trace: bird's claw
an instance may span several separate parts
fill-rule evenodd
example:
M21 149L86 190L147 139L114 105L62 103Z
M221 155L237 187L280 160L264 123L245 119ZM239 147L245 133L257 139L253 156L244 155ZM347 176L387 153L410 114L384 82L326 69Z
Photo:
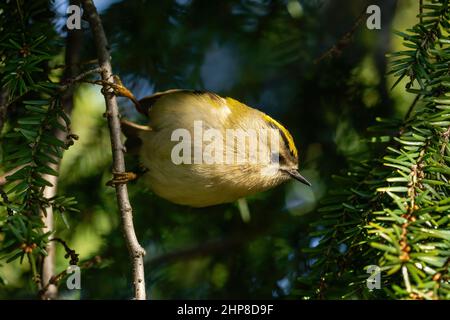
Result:
M98 80L97 83L102 85L104 86L103 90L107 89L106 90L110 89L114 95L119 96L125 97L130 99L133 101L137 100L136 99L129 89L127 89L122 83L119 77L115 75L114 74L113 79L114 82L110 82L105 80Z
M106 184L108 186L115 187L116 185L125 184L136 179L137 179L137 174L136 174L132 172L113 172L113 179L109 180Z
M102 91L103 94L110 92L116 96L119 96L127 98L131 100L134 104L136 108L140 113L145 114L141 107L140 103L139 102L130 90L123 85L121 80L120 79L117 75L113 75L113 82L111 82L104 80L97 80L96 83L103 86Z

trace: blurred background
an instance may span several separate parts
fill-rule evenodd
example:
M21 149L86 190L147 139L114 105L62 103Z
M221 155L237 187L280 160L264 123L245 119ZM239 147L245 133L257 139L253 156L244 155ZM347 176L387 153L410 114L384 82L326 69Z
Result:
M110 44L114 71L138 98L172 88L208 90L237 99L268 114L285 125L293 135L300 153L300 172L314 184L312 188L293 182L248 199L251 220L244 223L236 204L197 209L175 205L157 197L138 182L130 183L129 188L139 240L146 250L146 278L149 297L155 299L305 298L296 293L298 277L307 273L310 262L303 250L316 245L319 239L307 236L320 222L316 209L322 197L333 187L331 176L345 168L349 156L355 157L366 150L366 130L378 116L403 116L411 101L400 85L392 90L393 78L387 76L387 52L401 49L401 42L391 30L403 30L416 22L417 0L366 1L356 0L235 0L220 1L196 0L146 0L114 1L94 1L100 12ZM56 217L57 232L85 261L98 255L102 263L82 271L81 290L61 290L61 297L68 299L120 299L132 296L129 259L120 228L114 190L105 186L111 175L111 150L104 112L104 100L98 87L83 84L75 91L71 130L81 138L64 154L59 183L59 193L77 197L79 212ZM0 298L30 298L36 296L27 265L16 262L0 267L0 276L8 281L0 287ZM381 7L381 30L369 30L361 17L370 3ZM65 37L65 17L68 1L57 0L53 5L55 31ZM87 24L83 21L84 35L78 44L82 61L93 59L95 54ZM120 98L121 113L129 119L143 123L129 101ZM57 271L67 267L64 251L58 246ZM132 169L138 161L129 157L126 165ZM63 63L64 51L52 63Z

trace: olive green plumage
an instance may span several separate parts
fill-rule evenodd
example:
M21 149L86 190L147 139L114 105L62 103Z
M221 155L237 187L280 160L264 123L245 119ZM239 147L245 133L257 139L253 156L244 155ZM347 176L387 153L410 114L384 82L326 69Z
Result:
M309 184L298 172L298 155L292 136L282 125L262 112L230 98L223 98L213 93L182 90L171 90L158 93L140 100L141 109L148 110L149 123L147 127L124 122L123 129L128 138L127 145L137 146L141 163L147 169L143 177L144 182L159 196L175 203L195 207L202 207L235 201L240 198L272 188L292 178L296 179L304 183ZM247 161L243 163L207 162L195 163L194 155L196 148L200 150L200 155L207 151L208 142L212 144L213 140L200 142L195 139L195 123L201 123L203 129L214 129L217 146L223 146L223 150L232 152L233 157L249 156L250 140L244 142L248 148L242 152L236 144L226 138L226 129L240 130L245 133L251 131L260 132L264 130L275 129L279 143L277 147L277 162L255 162ZM183 129L192 139L190 163L174 163L174 148L180 141L173 141L173 133L178 129ZM258 144L259 152L273 158L272 149L268 141ZM219 156L214 149L212 156Z

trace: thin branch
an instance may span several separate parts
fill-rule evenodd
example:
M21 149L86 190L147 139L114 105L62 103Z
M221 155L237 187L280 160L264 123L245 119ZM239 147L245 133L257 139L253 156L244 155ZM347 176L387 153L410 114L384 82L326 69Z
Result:
M39 295L43 300L44 298L46 293L49 289L49 287L54 286L58 286L59 282L67 275L67 268L59 273L51 277L44 287L40 290ZM96 265L98 265L102 262L102 258L100 256L96 256L82 263L79 267L84 270L91 268Z
M146 299L146 293L144 273L144 263L143 258L146 253L137 240L133 223L132 208L130 203L126 184L115 184L117 200L122 220L122 227L128 249L132 262L132 272L134 288L134 298L138 300L142 300ZM102 80L109 82L114 82L107 40L101 21L96 8L92 0L82 0L85 15L90 25L97 51L97 55L100 67L103 69L102 76ZM115 97L110 88L105 83L103 93L105 98L106 108L106 112L110 133L113 158L113 171L119 174L125 172L124 149L121 139L121 127L117 102Z
M66 78L66 80L63 80L61 84L58 89L61 93L68 90L72 87L79 82L83 81L85 82L97 84L93 81L84 80L87 76L94 74L101 74L102 69L99 67L81 73L73 78ZM1 105L0 106L0 114L3 110L7 110L13 105L17 102L22 99L28 94L35 89L30 89L19 95L10 101ZM72 63L72 68L74 68L78 65Z
M78 265L79 259L79 254L76 253L76 251L70 248L65 241L60 238L57 238L55 237L50 240L60 243L63 246L66 253L65 258L70 258L70 262L69 260L70 265Z
M90 75L95 74L100 74L103 72L102 68L98 67L93 69L92 69L81 73L74 77L67 79L64 83L59 89L60 91L64 91L71 87L74 84L83 80Z
M64 84L59 91L63 92L61 102L65 112L70 115L73 108L73 97L74 89L71 84L75 83L74 78L82 76L85 77L86 73L78 75L79 71L78 65L80 61L80 55L82 43L82 30L69 30L66 39L66 45L65 62L68 66L64 71L61 82ZM41 283L46 284L40 291L40 298L45 300L52 299L56 299L58 294L57 286L50 281L55 276L55 260L56 250L54 241L49 241L46 247L48 255L43 257L42 261L41 278ZM54 231L53 206L47 206L40 216L44 224L43 233ZM43 175L44 179L50 182L53 186L46 186L43 191L43 195L46 199L50 199L56 196L58 184L58 177L53 175ZM66 126L65 121L61 118L57 120L66 130L55 129L54 135L58 140L65 141L69 138L70 128ZM55 158L57 163L49 162L46 165L50 167L55 171L59 171L59 160ZM79 0L71 0L69 4L74 4L79 5ZM48 240L54 240L53 233Z
M350 44L352 40L354 35L358 28L364 20L367 15L365 8L362 13L358 17L351 29L342 36L335 45L334 45L314 61L314 64L318 64L320 62L325 59L335 57L341 55L343 50Z

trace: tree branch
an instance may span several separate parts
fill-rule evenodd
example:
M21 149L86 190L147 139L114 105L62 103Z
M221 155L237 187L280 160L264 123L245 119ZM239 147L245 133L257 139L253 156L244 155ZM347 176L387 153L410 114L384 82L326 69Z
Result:
M118 184L115 186L117 200L122 220L122 226L124 235L132 262L132 272L134 288L134 298L138 300L143 300L146 298L144 273L144 266L143 257L146 253L139 243L136 236L133 223L132 208L129 199L126 184ZM124 147L121 141L121 127L117 102L116 98L107 85L104 85L103 92L105 98L106 108L106 112L109 128L112 148L113 160L113 171L119 173L125 173ZM108 45L102 23L92 0L82 0L84 11L91 28L97 52L99 64L102 69L102 80L109 82L114 82L108 49Z
M42 286L40 294L40 298L45 300L56 299L58 294L57 286L51 281L55 274L55 256L56 250L54 241L49 241L46 248L48 255L42 258L41 280ZM65 62L68 66L64 71L62 78L62 84L76 76L79 72L78 65L80 61L80 55L82 43L82 34L81 30L68 30L66 44ZM73 86L66 85L61 99L62 107L69 116L73 108L73 96L74 90ZM44 175L43 178L51 183L51 187L45 187L43 191L43 196L48 199L52 198L57 194L58 177L51 175ZM45 226L42 232L54 231L53 206L48 206L42 214L42 220ZM54 134L57 139L63 141L67 141L67 135L70 131L68 127L66 131L56 129ZM47 165L56 171L59 171L59 164L49 162ZM69 4L79 4L79 0L71 0ZM59 119L60 124L65 127L66 125L63 119ZM53 240L53 234L48 239Z

